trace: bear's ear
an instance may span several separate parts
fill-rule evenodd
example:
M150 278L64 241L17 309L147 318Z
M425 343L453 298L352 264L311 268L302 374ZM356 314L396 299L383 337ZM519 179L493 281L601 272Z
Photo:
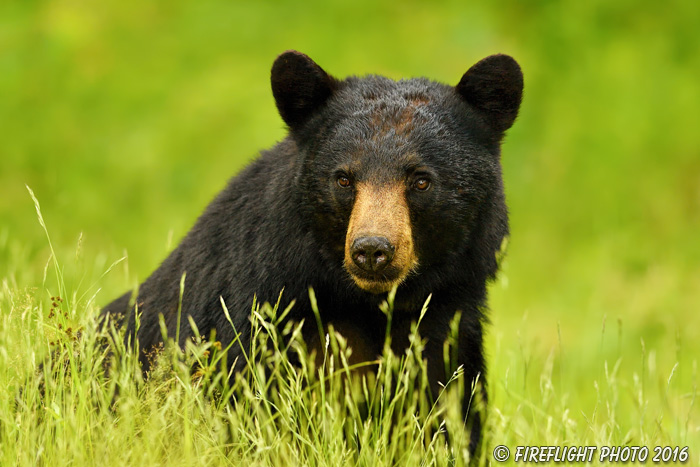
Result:
M513 58L507 55L497 54L485 58L474 65L464 74L456 88L458 92L466 101L477 109L497 131L503 132L511 127L517 115L521 103L523 87L523 76L519 65Z
M304 123L330 96L335 88L336 80L330 76L308 56L296 51L286 51L277 57L272 67L271 74L271 80L272 90L280 115L290 128L294 129Z

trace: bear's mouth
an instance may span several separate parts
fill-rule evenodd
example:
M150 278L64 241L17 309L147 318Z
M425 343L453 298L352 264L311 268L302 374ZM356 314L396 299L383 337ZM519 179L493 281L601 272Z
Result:
M393 268L389 268L381 273L370 273L362 270L352 265L346 265L349 274L355 283L360 289L373 294L377 294L389 292L394 286L402 283L408 274Z

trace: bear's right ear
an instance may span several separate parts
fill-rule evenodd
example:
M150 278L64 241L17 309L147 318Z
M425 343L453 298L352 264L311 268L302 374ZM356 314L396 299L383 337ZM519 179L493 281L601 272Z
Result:
M308 56L302 53L291 50L279 55L273 64L271 72L271 82L273 95L280 115L290 128L294 129L305 123L310 116L331 96L336 84L336 80L330 76Z
M464 74L456 88L459 94L470 104L476 108L497 131L502 132L511 127L517 115L521 103L523 87L523 77L519 64L509 55L497 54L485 58L474 65Z

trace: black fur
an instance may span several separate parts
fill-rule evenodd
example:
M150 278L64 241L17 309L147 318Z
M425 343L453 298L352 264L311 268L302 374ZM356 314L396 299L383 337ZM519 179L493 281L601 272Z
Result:
M438 382L444 381L443 344L455 311L460 311L458 363L464 366L467 382L478 376L483 385L485 367L482 344L482 325L487 283L497 272L496 254L509 229L500 168L500 140L517 115L523 84L520 68L511 57L499 55L486 58L467 71L456 88L423 79L394 81L380 76L334 80L305 55L291 51L279 56L272 67L272 89L281 115L290 128L289 136L237 175L206 209L184 240L139 288L137 302L142 313L138 339L144 352L161 342L158 314L163 314L170 336L175 336L181 274L186 272L179 343L192 335L186 316L192 316L203 336L214 329L223 344L233 340L233 332L223 313L219 296L223 298L246 346L253 295L261 301L275 301L284 287L284 301L298 300L289 318L313 322L307 290L313 286L325 323L350 322L364 333L366 341L380 354L386 322L378 307L387 294L373 295L357 287L343 266L345 235L353 203L352 190L339 190L336 181L337 170L351 171L353 179L378 184L403 183L418 169L430 175L431 189L421 194L407 188L406 195L418 266L399 287L392 327L392 342L397 351L407 344L407 332L429 294L434 295L419 332L428 341L425 352L433 394L439 391ZM106 312L130 316L130 291L104 308ZM471 441L474 448L479 438L478 420ZM232 347L229 363L240 354L239 346ZM133 317L126 325L133 330Z

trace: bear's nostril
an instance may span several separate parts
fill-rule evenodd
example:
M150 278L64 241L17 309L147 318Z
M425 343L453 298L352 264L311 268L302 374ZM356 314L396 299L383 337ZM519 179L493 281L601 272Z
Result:
M374 262L376 267L381 267L383 263L387 262L387 258L383 251L376 251L374 255Z
M385 237L360 237L353 242L351 249L351 256L355 264L362 269L369 272L378 272L385 268L391 261L393 257L394 249L395 249Z

